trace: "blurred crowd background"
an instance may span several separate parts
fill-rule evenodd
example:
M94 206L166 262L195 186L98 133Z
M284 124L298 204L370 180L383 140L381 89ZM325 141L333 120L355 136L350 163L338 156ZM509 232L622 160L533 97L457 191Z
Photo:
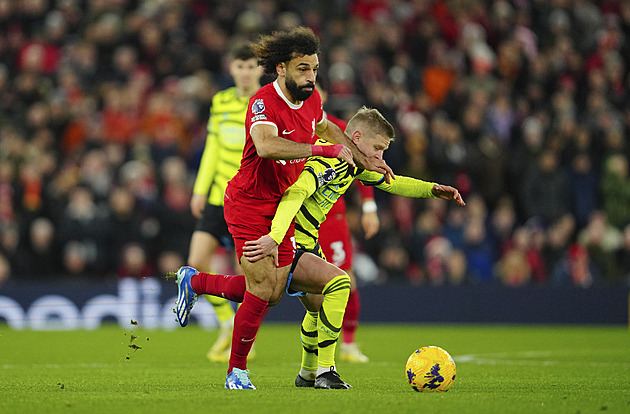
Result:
M445 285L497 283L512 286L555 284L582 287L630 284L630 76L630 0L364 0L282 1L260 0L0 0L0 284L45 280L100 280L165 274L184 263L195 222L189 210L191 191L205 140L209 106L214 92L232 85L224 58L232 43L298 25L310 26L322 40L319 81L329 95L325 110L347 120L361 104L379 109L396 127L398 136L385 157L396 173L456 186L468 203L464 209L440 200L411 200L376 191L382 228L376 237L365 241L359 223L357 193L348 193L349 221L356 240L357 272L364 282Z

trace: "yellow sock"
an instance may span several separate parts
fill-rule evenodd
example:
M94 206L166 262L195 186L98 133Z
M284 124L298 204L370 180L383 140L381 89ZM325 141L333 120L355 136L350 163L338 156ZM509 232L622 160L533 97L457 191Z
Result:
M318 367L330 367L335 365L335 361L334 356L336 347L336 343L340 333L345 310L350 292L351 282L349 276L344 274L344 275L337 276L327 283L322 292L324 299L318 317Z
M317 327L318 319L318 313L307 311L302 323L300 336L302 344L302 356L301 369L308 371L316 371L318 366L318 331Z
M210 295L205 295L206 299L211 303L217 316L219 323L225 322L231 319L235 315L235 311L230 303L227 299Z

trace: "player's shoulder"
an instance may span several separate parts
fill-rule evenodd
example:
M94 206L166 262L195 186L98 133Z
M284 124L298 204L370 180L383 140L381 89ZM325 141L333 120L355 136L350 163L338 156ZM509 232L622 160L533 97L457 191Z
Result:
M273 82L262 86L256 92L253 96L252 99L261 98L265 98L277 96L277 94L274 87Z
M333 145L333 144L323 139L320 138L319 137L315 143L315 145Z
M260 113L264 112L269 109L278 106L279 98L276 93L272 83L270 83L261 87L252 97L249 102L249 104L252 108L252 112L256 113Z
M224 103L227 101L232 101L237 98L237 88L234 86L218 91L213 97L213 103Z
M215 94L212 99L211 113L220 113L227 112L231 113L240 111L244 110L247 105L247 101L243 101L238 95L237 88L235 87L231 87L220 91Z
M326 176L330 179L325 180L326 184L339 176L341 172L346 170L348 165L345 161L339 159L333 158L328 158L320 156L315 156L313 157L309 157L305 164L305 170L315 174L322 173L329 171L333 171L336 173ZM320 145L331 145L325 141Z

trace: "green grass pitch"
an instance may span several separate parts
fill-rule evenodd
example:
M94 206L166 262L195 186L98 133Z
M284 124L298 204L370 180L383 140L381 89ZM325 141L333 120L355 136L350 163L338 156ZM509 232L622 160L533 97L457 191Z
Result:
M219 332L203 330L194 325L173 331L146 331L130 325L128 330L112 324L95 331L48 332L14 331L0 325L0 413L6 413L266 413L590 413L630 413L630 331L625 327L548 326L390 325L363 324L356 335L362 349L372 360L366 364L337 363L341 377L354 386L349 390L295 389L293 382L299 367L300 349L297 325L267 323L262 326L256 342L256 359L249 364L256 391L224 390L226 364L209 363L204 356ZM404 368L407 357L417 348L424 345L438 345L450 352L457 364L457 378L451 390L445 393L416 393L406 382Z

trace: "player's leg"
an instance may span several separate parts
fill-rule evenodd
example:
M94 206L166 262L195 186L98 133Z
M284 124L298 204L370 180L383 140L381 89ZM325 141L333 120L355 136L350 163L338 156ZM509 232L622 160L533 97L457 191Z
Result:
M226 224L222 206L206 203L201 217L197 222L195 230L191 238L188 260L188 264L199 271L208 272L213 272L213 262L216 251L221 244L228 248L233 249L233 243ZM226 362L229 357L230 340L235 312L230 302L223 297L211 296L204 296L212 305L220 326L219 336L206 355L212 362Z
M176 283L178 287L178 295L174 311L181 326L186 326L188 322L190 312L199 295L212 295L225 298L238 303L242 302L246 288L245 278L244 275L233 275L235 276L212 274L200 272L189 266L183 266L176 272L170 273L169 276L173 276L177 278Z
M231 335L233 326L234 310L228 300L222 297L207 295L203 295L212 305L217 317L220 326L219 335L217 339L210 349L207 354L208 359L213 362L227 362L229 358L229 352L231 340ZM188 263L191 267L201 271L208 272L212 272L212 259L219 245L219 241L211 234L207 232L197 230L192 235L189 252Z
M350 386L340 379L335 369L335 350L343 319L345 309L350 290L350 280L347 274L337 267L310 253L304 253L298 262L294 272L291 284L292 289L304 292L323 295L323 300L309 295L300 298L308 312L306 318L314 319L314 312L317 311L317 355L318 361L317 374L314 385L317 388L349 388Z
M319 310L323 301L323 295L309 294L305 304L306 312L301 324L300 337L302 348L301 367L294 384L298 387L313 387L317 375L318 363L318 316Z
M254 341L268 305L276 303L281 297L289 270L294 257L294 247L291 233L278 245L278 259L279 265L277 269L273 257L266 257L255 262L249 262L243 255L243 247L246 241L255 240L268 233L271 226L271 218L257 214L253 214L255 206L248 205L226 197L225 212L225 218L234 241L237 254L245 276L246 288L242 304L238 309L235 316L231 353L225 387L233 389L255 389L249 378L247 368L247 357ZM278 283L282 285L278 288Z
M369 358L362 353L355 341L355 335L359 322L360 302L355 277L352 271L353 259L352 240L345 214L335 214L330 216L320 225L319 236L319 243L325 258L330 262L347 272L351 279L352 286L346 309L342 326L342 341L340 347L339 359L342 361L355 362L368 362Z
M356 286L356 280L353 270L346 270L351 280L351 290L342 326L342 336L343 340L341 344L339 357L341 361L352 362L358 362L362 363L369 362L369 358L361 352L355 340L355 334L359 324L360 302L359 292Z
M268 305L275 303L279 300L274 294L276 281L283 278L277 274L288 273L290 265L276 269L274 261L270 256L255 262L250 262L241 257L241 265L244 271L247 289L244 295L242 304L238 309L235 316L230 357L225 387L233 389L255 389L248 376L247 359ZM286 275L284 281L286 282Z

